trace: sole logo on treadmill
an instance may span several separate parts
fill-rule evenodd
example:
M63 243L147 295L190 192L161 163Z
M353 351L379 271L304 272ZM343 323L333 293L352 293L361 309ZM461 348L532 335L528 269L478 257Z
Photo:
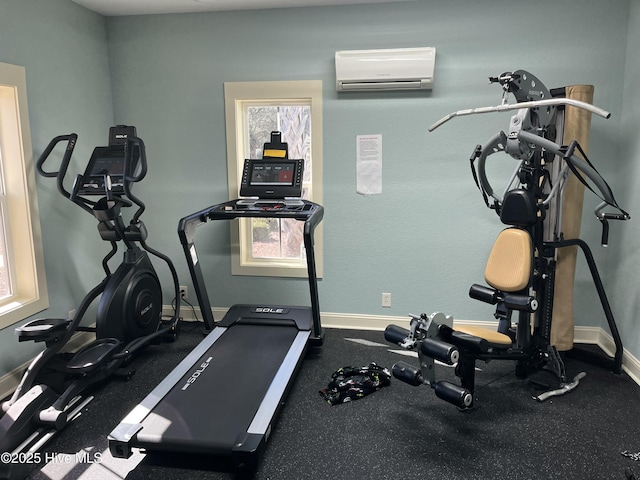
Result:
M288 308L274 307L254 307L250 309L252 313L260 313L281 314L285 314L289 313L290 310Z
M189 378L184 385L181 390L184 391L199 378L199 377L210 364L213 357L208 357L207 360L202 363L194 372Z

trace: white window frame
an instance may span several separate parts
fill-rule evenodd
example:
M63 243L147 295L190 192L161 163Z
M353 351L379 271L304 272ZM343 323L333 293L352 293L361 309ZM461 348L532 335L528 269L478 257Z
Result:
M0 147L2 151L2 165L5 190L2 205L4 215L7 253L9 260L12 283L12 295L0 301L0 329L8 326L46 309L49 305L37 198L33 155L32 151L27 102L25 67L0 62Z
M240 179L245 158L251 158L245 150L243 115L245 103L262 101L285 104L304 99L308 101L311 108L311 152L312 164L311 201L322 205L322 80L302 80L298 81L231 82L224 83L225 98L226 134L229 200L237 198L239 193ZM249 259L245 252L250 244L250 230L247 219L232 222L231 231L231 262L233 275L273 276L284 277L307 277L306 259L293 260L273 258L257 259ZM317 276L321 278L323 274L323 260L322 223L315 230L314 241Z

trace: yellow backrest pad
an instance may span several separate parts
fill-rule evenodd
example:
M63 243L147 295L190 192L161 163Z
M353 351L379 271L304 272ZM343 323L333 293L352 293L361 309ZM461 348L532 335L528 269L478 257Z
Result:
M495 241L487 262L485 270L485 279L488 284L499 290L510 292L520 291L528 285L530 280L532 267L532 241L528 232L517 228L507 228L500 233Z

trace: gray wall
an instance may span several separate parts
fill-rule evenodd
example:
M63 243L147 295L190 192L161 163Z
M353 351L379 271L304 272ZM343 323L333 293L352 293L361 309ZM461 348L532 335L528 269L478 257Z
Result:
M640 27L637 0L545 0L531 4L497 0L487 2L435 0L383 5L102 18L65 0L0 0L0 61L26 65L35 156L57 134L75 131L81 135L76 160L87 159L93 145L103 144L110 123L134 123L147 146L150 173L136 191L148 204L145 221L150 231L149 243L174 258L182 283L191 285L175 230L180 217L227 199L223 85L225 81L319 79L324 81L324 136L325 274L319 286L322 312L393 315L441 310L461 319L491 319L491 308L467 298L468 285L481 280L487 253L502 226L494 213L486 209L469 173L468 159L475 145L508 126L509 113L460 118L429 134L426 128L444 115L462 108L499 104L501 91L486 78L514 68L531 71L550 88L580 83L595 84L595 103L613 113L611 120L593 118L590 155L629 212L639 211L635 176L628 174L640 152L631 121L637 118L638 95L632 83L640 67L630 47L637 44ZM51 302L50 315L65 315L102 273L98 262L105 249L97 237L94 221L57 195L51 183L38 178L38 184ZM336 94L333 55L336 50L403 47L437 46L436 85L432 93ZM303 280L231 277L227 225L202 226L197 239L213 305L220 306L271 299L278 302L305 303L307 286ZM631 290L636 273L633 245L636 223L612 226L610 249L599 248L600 226L591 213L597 199L587 195L582 237L592 245L628 348L640 357L640 343L634 331L635 292ZM373 133L383 134L383 195L366 197L355 194L355 136ZM603 324L585 265L579 264L576 287L578 325ZM0 369L17 365L27 350L6 329L0 333L3 350ZM380 292L392 292L393 309L380 308ZM165 305L171 297L168 273L158 264L159 272L166 281ZM511 171L513 162L505 156L504 168Z
M508 125L509 114L460 119L428 135L426 127L454 109L500 103L500 88L488 85L487 76L522 67L536 74L551 87L580 83L596 84L596 102L613 111L613 120L593 120L593 157L596 161L619 147L616 141L622 102L622 76L610 72L624 72L628 3L592 1L577 3L549 1L515 8L512 1L468 2L463 7L444 1L415 2L387 5L353 6L108 19L116 121L136 123L147 142L150 159L160 165L141 188L159 202L154 211L165 213L172 228L179 216L227 198L223 81L320 78L324 83L324 132L325 274L320 287L323 311L374 314L397 314L442 309L464 319L486 318L490 313L485 306L465 298L469 284L481 280L487 252L501 225L493 213L486 210L470 176L467 160L474 146ZM378 48L422 45L437 46L436 85L432 93L337 95L334 86L333 53L339 49ZM225 306L254 297L246 289L281 298L284 286L290 289L293 300L304 295L304 281L230 277L225 227L212 226L202 233L213 243L200 249L209 272L213 304ZM381 196L363 197L355 194L355 136L370 133L383 134L384 184ZM586 226L587 239L598 241L597 224L591 216ZM380 292L393 293L393 309L380 309ZM167 230L164 248L177 250L172 231ZM512 160L506 157L505 166L511 172ZM581 317L581 323L599 321Z

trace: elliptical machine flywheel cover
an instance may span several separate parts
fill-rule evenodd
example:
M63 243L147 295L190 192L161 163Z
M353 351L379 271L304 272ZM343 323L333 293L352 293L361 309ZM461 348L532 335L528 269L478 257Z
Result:
M156 277L148 274L137 276L134 284L130 285L129 296L130 301L125 303L126 312L125 313L126 317L134 319L134 321L126 325L128 331L134 338L150 334L156 331L159 325L162 307L162 296L159 282Z
M162 309L162 296L161 285L153 268L141 268L140 264L146 262L136 262L137 268L130 264L121 265L107 285L98 306L98 311L96 325L98 338L116 338L124 342L149 335L157 331L160 325Z

